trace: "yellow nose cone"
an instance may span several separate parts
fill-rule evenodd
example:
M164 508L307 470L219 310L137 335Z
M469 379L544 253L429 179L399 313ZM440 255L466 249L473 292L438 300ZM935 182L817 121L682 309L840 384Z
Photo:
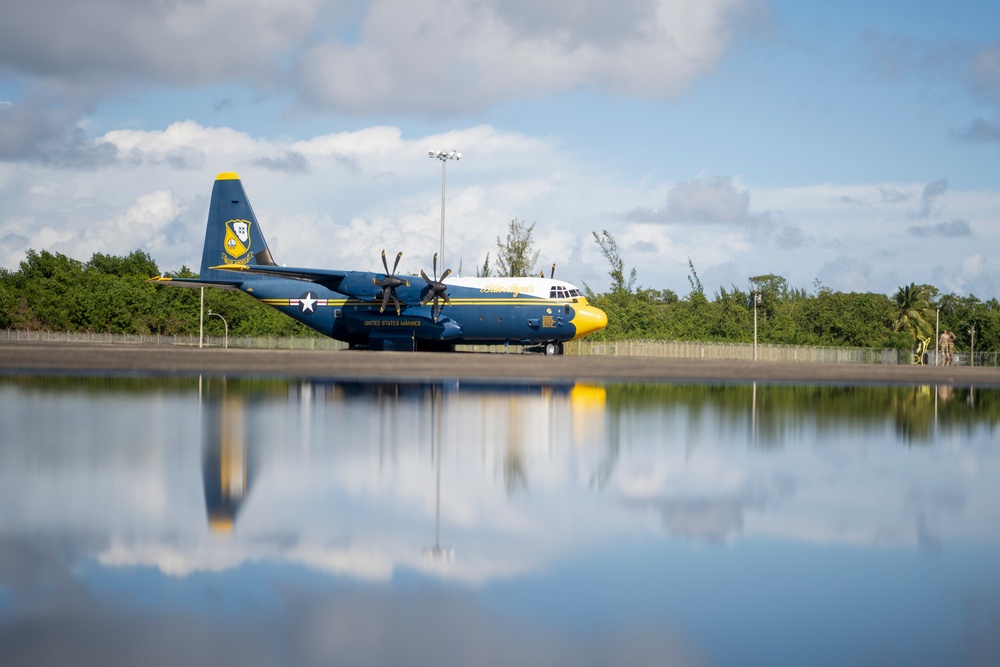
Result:
M576 340L606 327L608 323L607 315L604 311L598 308L590 306L579 306L575 308L575 314L571 322L576 328L576 334L573 339Z

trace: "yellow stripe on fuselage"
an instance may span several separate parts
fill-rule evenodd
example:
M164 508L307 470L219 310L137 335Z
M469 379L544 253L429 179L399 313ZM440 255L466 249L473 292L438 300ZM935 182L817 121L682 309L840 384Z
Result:
M297 296L288 298L264 298L259 300L267 305L277 307L286 307L298 304L301 299ZM341 307L347 305L369 305L373 302L365 302L353 300L342 299L344 300L325 300L326 304L316 304L317 307L326 306L330 306ZM295 300L295 304L289 303Z
M546 306L558 308L565 306L581 307L587 305L585 300L581 299L576 303L569 301L561 301L545 299L527 299L523 298L513 299L507 299L489 298L485 299L473 298L451 298L451 306L474 306ZM353 299L333 300L328 298L326 306L360 306L367 305L372 306L379 305L379 301L365 301ZM265 298L260 300L264 303L273 306L288 306L290 300L298 302L299 296L285 298Z

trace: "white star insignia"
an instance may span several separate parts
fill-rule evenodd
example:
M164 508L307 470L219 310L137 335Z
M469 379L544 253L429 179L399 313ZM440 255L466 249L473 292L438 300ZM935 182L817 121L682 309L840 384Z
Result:
M308 292L301 297L300 296L299 302L300 308L303 313L309 312L310 313L314 313L317 300L310 291Z

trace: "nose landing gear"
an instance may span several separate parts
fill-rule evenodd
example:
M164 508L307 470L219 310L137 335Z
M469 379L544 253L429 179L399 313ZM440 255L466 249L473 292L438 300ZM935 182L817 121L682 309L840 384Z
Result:
M564 351L562 342L550 342L544 345L544 352L547 356L554 355L562 355Z

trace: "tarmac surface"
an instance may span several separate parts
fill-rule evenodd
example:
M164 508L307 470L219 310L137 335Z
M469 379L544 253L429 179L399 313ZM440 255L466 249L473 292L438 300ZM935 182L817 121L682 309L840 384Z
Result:
M174 375L247 376L354 381L401 381L470 380L536 383L574 381L607 382L760 382L806 384L886 384L980 386L1000 386L1000 368L992 367L831 364L811 363L682 359L637 357L559 356L460 352L454 353L289 350L260 350L102 344L0 342L0 374Z

